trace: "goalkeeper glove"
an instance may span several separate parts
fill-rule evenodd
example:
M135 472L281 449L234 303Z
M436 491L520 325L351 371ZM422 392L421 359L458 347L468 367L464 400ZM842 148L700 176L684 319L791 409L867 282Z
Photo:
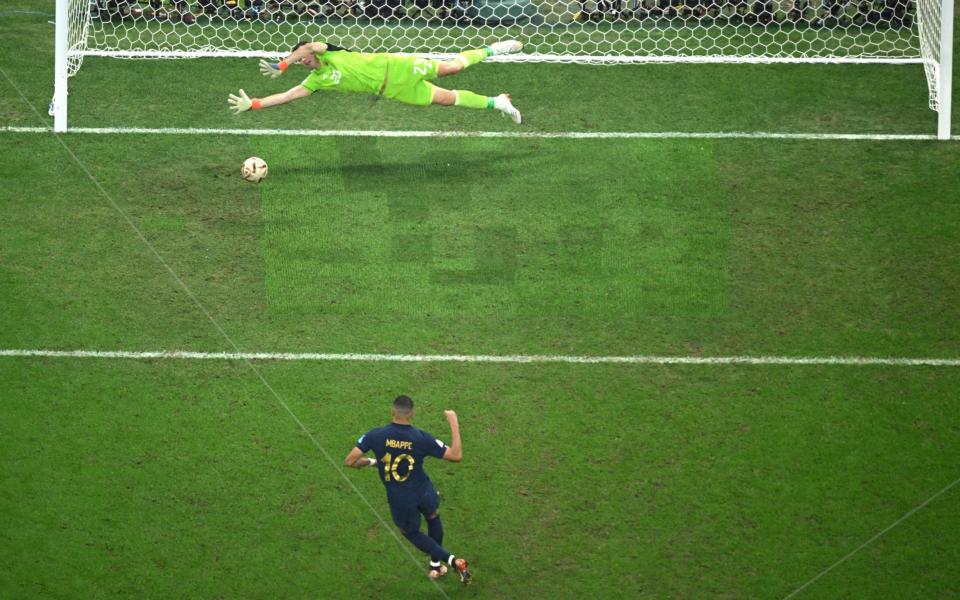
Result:
M270 63L264 59L261 59L259 63L261 74L272 79L279 77L284 72L289 65L285 60L278 63Z
M251 109L254 101L248 97L244 90L240 89L239 92L239 96L229 94L228 101L229 109L234 111L236 115Z

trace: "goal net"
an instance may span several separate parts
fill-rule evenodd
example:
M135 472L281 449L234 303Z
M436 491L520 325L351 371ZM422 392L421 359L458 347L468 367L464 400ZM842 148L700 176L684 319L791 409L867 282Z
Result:
M949 112L949 82L942 84L949 71L950 46L943 41L952 34L952 0L58 0L58 23L67 22L66 75L74 74L87 55L133 58L167 58L213 56L275 56L285 54L300 40L322 40L359 51L446 55L506 38L522 39L525 44L524 54L496 57L504 61L557 61L586 63L673 62L922 63L929 83L931 109Z

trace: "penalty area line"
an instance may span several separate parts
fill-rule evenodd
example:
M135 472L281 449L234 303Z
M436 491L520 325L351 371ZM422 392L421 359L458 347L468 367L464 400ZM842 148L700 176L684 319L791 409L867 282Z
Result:
M121 134L166 135L211 135L321 137L442 138L578 139L768 139L801 140L876 141L923 141L936 140L938 136L931 134L871 134L755 132L615 132L478 131L356 130L261 129L205 128L140 128L136 127L92 128L77 127L68 129L67 133L100 135ZM5 126L0 128L0 133L51 133L52 128ZM960 136L953 136L951 140L960 140Z
M512 363L521 364L544 363L693 365L824 365L847 366L935 366L960 367L960 358L859 357L855 356L792 357L786 356L715 356L711 357L639 355L617 356L533 355L390 354L364 353L292 353L236 352L150 351L118 351L15 349L0 350L0 357L98 358L103 359L176 359L219 360L340 362L344 361L365 362L448 362L471 363Z

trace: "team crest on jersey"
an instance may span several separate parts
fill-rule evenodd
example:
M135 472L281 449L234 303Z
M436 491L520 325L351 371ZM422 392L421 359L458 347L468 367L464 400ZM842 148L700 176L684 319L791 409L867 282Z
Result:
M330 81L335 85L339 85L342 77L342 73L338 70L331 70L331 71L322 75L322 79Z

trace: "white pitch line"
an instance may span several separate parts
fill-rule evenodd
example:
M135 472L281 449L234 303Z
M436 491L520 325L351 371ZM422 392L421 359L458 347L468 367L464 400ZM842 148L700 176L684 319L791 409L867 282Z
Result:
M289 136L300 137L380 137L403 138L450 138L571 139L772 139L795 140L876 141L928 141L938 139L934 134L857 134L746 132L549 132L523 131L465 131L383 130L320 130L298 129L245 129L223 128L141 128L135 127L91 128L78 127L69 129L67 133L104 135L121 134L173 135ZM44 127L29 127L5 126L0 128L0 133L50 133L53 129ZM960 140L960 136L953 136L951 140Z
M902 516L865 542L811 579L788 595L782 600L788 600L794 597L822 577L833 570L841 564L845 562L864 548L868 546L920 510L948 491L959 483L960 479L957 479Z
M245 360L286 361L422 362L507 363L650 364L676 365L792 365L891 366L937 366L960 367L960 358L918 358L831 356L820 357L758 356L716 356L712 357L639 355L615 356L537 355L376 354L372 353L292 353L236 352L150 351L116 351L16 349L0 350L0 357L20 357L152 359Z

